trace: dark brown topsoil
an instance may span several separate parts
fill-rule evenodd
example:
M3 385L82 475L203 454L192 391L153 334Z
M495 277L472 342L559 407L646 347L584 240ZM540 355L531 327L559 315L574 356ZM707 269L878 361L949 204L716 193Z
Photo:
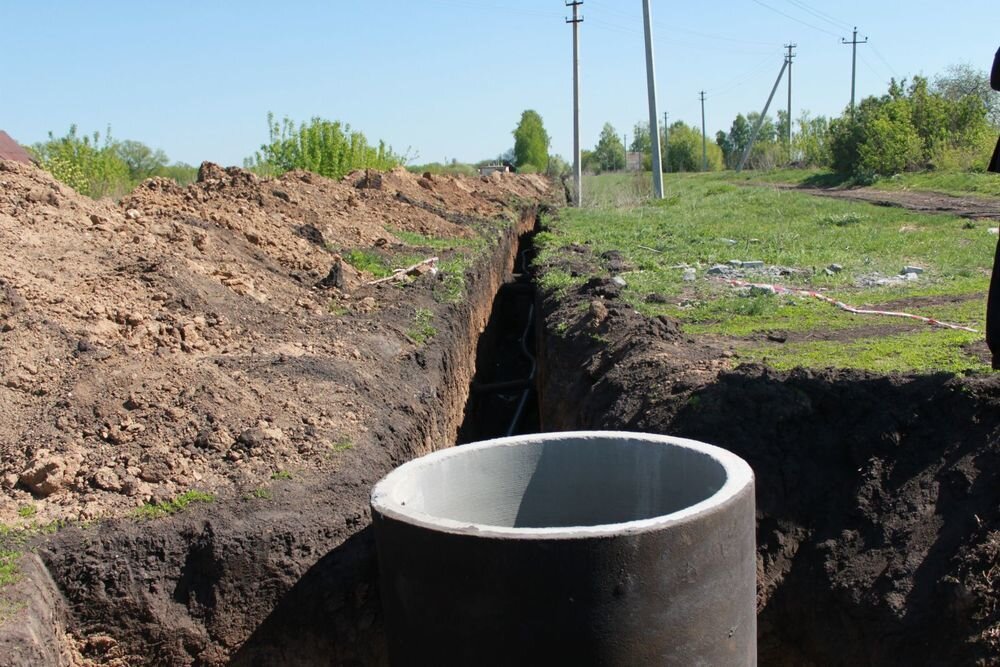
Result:
M925 213L935 213L955 215L971 219L1000 219L1000 205L996 197L955 196L942 193L923 191L888 191L871 188L828 188L779 184L776 187L787 187L818 196L847 199L866 202L881 206L894 206Z
M1000 376L886 375L841 370L776 372L755 364L733 367L732 351L686 336L677 323L665 318L648 320L617 299L617 286L599 275L577 291L543 300L546 323L540 392L542 430L623 429L684 436L723 446L748 460L756 474L758 517L758 584L760 665L889 665L1000 664ZM587 258L567 251L581 267Z

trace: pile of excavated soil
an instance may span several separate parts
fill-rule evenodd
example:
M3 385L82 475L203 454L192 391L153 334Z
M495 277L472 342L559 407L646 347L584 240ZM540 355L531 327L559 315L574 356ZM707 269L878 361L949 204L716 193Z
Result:
M621 429L685 436L722 446L745 458L755 471L758 523L759 660L768 665L836 665L997 664L1000 653L1000 375L980 376L878 374L843 370L776 372L759 365L735 365L734 354L723 343L688 337L675 321L642 317L619 298L621 290L585 245L564 252L578 274L595 276L579 289L544 299L545 332L540 393L542 430Z
M33 166L0 160L0 525L121 515L144 504L173 498L188 490L252 489L289 469L323 470L337 465L334 453L364 443L389 394L400 388L380 380L382 368L421 354L409 333L417 304L400 285L364 286L369 277L352 270L338 255L356 247L387 252L400 248L396 230L460 239L480 232L457 220L512 217L511 201L547 198L550 184L542 177L501 175L481 179L417 176L400 169L384 174L357 172L338 182L300 171L267 181L241 169L202 164L197 183L183 189L167 179L149 179L119 204L81 197ZM430 273L414 280L435 280Z

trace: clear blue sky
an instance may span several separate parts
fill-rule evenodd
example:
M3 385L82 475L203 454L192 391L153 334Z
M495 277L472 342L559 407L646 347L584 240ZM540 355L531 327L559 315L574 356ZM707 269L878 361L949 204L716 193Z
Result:
M384 139L400 152L412 147L419 163L455 158L466 162L496 156L513 144L511 132L524 108L539 111L552 138L552 151L569 157L572 145L571 33L563 0L436 0L229 2L175 0L168 2L0 0L0 20L4 25L4 65L0 70L0 126L23 144L43 140L50 129L60 136L74 123L87 133L110 126L117 138L138 140L165 151L172 160L239 164L266 139L266 112L301 120L316 116L348 122L372 139ZM815 114L838 115L850 96L850 47L840 43L855 24L871 42L858 48L858 97L883 93L890 77L940 74L949 64L968 63L986 71L1000 43L1000 1L889 0L726 0L691 2L652 0L659 104L674 119L700 125L699 90L705 90L708 134L727 128L737 113L760 109L781 66L785 42L799 44L793 70L793 116L806 108ZM628 134L636 121L647 118L641 0L585 0L581 33L583 146L592 148L605 121ZM785 105L784 86L774 104Z

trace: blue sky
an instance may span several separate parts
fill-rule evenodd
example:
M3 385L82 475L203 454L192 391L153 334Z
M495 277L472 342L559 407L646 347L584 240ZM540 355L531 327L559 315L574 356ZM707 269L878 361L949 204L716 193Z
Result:
M116 138L138 140L165 151L173 161L239 164L266 139L266 112L301 120L316 116L348 122L372 139L384 139L397 150L419 154L416 161L475 160L496 156L513 144L511 132L524 108L539 111L552 138L552 151L569 157L572 145L571 33L563 0L434 0L229 2L175 0L168 2L0 0L6 62L0 70L0 126L23 144L43 140L50 129L60 136L74 123L87 133L110 126ZM737 113L761 109L781 65L786 42L799 44L793 70L793 116L808 108L814 115L838 115L850 97L850 47L840 43L855 24L871 42L858 48L858 97L884 92L890 76L935 75L951 64L968 63L986 71L1000 43L1000 1L889 0L725 0L693 2L652 1L659 104L674 119L700 125L699 91L705 90L708 136L727 128ZM593 146L605 121L628 135L636 121L647 118L641 0L585 0L581 31L582 145ZM774 104L785 105L784 83Z

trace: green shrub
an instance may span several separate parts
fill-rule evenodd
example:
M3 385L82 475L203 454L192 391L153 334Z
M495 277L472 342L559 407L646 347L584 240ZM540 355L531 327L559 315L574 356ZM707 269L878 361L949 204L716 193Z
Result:
M296 124L287 117L279 123L270 112L268 116L269 140L254 156L243 161L246 167L264 176L275 176L294 169L302 169L331 178L339 178L356 169L369 168L388 171L406 161L380 140L377 146L371 146L361 132L351 130L350 125L314 117L307 123Z

